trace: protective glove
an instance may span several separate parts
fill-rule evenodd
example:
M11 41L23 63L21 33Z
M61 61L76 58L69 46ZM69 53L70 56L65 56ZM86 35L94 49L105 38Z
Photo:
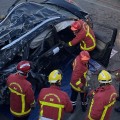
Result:
M60 41L61 44L66 48L70 47L69 44L64 42L65 41Z
M68 46L72 47L70 46L72 46L71 42L68 42Z

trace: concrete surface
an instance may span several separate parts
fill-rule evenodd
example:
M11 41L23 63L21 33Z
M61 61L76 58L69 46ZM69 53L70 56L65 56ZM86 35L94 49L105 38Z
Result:
M120 34L120 4L120 0L73 0L73 2L74 2L86 11L88 11L90 13L93 20L93 22L97 22L103 24L113 27L117 28L119 32L118 34L119 34ZM118 51L118 52L115 56L110 59L110 62L108 68L105 69L111 70L109 69L114 70L120 68L120 35L118 35L117 41L116 40L114 49ZM72 114L66 114L64 120L84 120L85 118L85 114L87 113L82 113L79 101L80 101L78 96L78 105L75 113L71 115ZM0 0L0 15L4 15L9 7L15 0ZM111 119L109 120L120 120L120 113L117 113L113 111L112 114ZM0 120L7 120L4 116L0 114ZM118 88L118 83L114 81L113 83L116 87L117 90ZM120 106L120 103L118 102L114 105L116 106ZM43 0L31 0L34 1L39 2ZM96 76L94 76L93 79L96 79ZM25 0L21 0L23 1Z

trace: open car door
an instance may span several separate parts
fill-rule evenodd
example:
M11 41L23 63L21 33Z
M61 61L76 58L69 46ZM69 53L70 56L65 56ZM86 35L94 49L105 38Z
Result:
M108 26L102 25L98 23L94 23L93 27L93 31L94 30L97 41L97 45L95 50L93 52L92 50L91 56L93 59L105 67L107 67L109 63L109 61L111 54L112 48L113 50L115 39L116 41L117 30L116 28L112 28Z

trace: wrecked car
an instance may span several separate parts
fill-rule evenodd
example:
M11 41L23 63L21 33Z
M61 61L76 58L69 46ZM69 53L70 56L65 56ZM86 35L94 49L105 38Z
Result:
M71 40L75 37L70 29L70 25L77 19L82 19L90 24L94 31L96 36L97 42L97 46L95 50L91 54L92 59L98 62L103 66L107 67L109 60L112 48L113 48L117 31L116 29L106 26L98 24L93 24L93 25L88 13L84 11L78 7L64 0L47 0L41 3L31 2L25 2L15 5L8 13L5 18L1 21L0 26L0 83L0 104L6 103L9 94L6 85L6 79L8 75L15 72L17 63L22 60L28 60L32 62L32 70L30 73L30 79L29 79L33 86L33 89L41 88L47 85L46 80L48 75L51 70L56 69L64 69L64 65L71 62L74 58L80 51L78 45L74 47L70 51L70 48L66 48L66 45L64 44Z

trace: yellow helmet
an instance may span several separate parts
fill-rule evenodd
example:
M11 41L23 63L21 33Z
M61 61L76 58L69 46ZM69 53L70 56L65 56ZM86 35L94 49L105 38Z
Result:
M98 77L98 81L101 83L108 83L112 82L112 81L110 73L105 70L103 70L99 73Z
M49 82L52 83L56 83L59 79L61 82L62 78L62 72L59 70L53 70L49 75Z

